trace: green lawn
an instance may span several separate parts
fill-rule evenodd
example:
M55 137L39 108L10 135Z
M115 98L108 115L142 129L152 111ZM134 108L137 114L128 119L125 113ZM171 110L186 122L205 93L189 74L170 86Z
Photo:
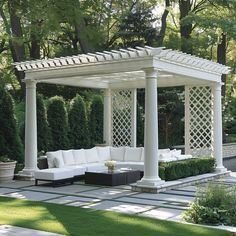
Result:
M152 219L148 218L133 216L111 212L93 210L54 204L39 202L0 197L0 224L6 224L41 230L75 236L96 236L100 235L104 236L108 235L110 236L123 235L136 236L140 235L149 236L197 236L228 236L232 234L224 231L206 228L183 224Z

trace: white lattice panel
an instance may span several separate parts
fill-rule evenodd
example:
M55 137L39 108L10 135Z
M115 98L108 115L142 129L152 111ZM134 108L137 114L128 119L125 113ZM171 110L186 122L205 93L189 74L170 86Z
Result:
M195 87L186 87L186 94L188 101L184 100L188 110L185 115L188 115L187 121L190 123L186 124L188 128L186 136L188 145L189 152L194 156L211 156L213 151L213 132L212 134L213 126L213 118L212 114L213 106L213 100L212 91L211 87L199 86Z
M112 145L115 146L131 146L132 126L132 90L112 90Z

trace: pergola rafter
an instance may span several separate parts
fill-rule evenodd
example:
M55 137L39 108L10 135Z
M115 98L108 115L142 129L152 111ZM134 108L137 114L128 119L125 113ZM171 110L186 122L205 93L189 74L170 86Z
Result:
M191 125L191 122L196 122L199 118L195 119L194 109L190 109L191 103L187 100L193 96L190 91L196 91L190 88L203 88L202 91L206 91L204 87L210 88L210 95L211 109L210 114L202 114L207 118L209 117L212 134L208 136L212 138L210 145L200 145L208 148L213 146L213 154L216 158L217 168L218 171L224 171L225 169L222 164L222 136L221 91L221 75L230 73L229 67L201 58L177 51L166 49L162 47L155 48L147 46L141 47L123 49L83 54L73 56L13 63L17 70L25 72L26 94L26 118L25 153L25 167L22 174L33 176L34 172L37 168L37 137L36 114L36 83L49 83L82 87L99 88L104 90L104 138L107 144L112 144L114 139L113 133L120 137L119 131L130 137L130 140L124 139L128 143L135 146L136 128L136 88L145 88L145 144L144 177L137 184L137 186L150 188L154 188L162 182L158 175L158 162L157 158L158 146L157 87L181 86L185 86L186 90L185 107L185 138L189 138L190 142L185 140L186 151L191 152L191 147L196 147L196 143L193 142L194 133L199 124ZM114 112L121 112L126 115L125 124L122 130L117 126L123 119L114 117ZM113 107L116 109L112 109L112 105L122 104L122 99L131 99L127 103L123 103L123 108ZM210 109L201 109L202 103L198 102L197 110L203 112L208 112ZM115 96L121 100L116 103L112 100ZM112 126L114 122L119 122L113 126L117 129L112 133ZM198 135L204 135L205 130L202 130ZM122 144L121 140L116 140L116 144ZM126 126L131 134L127 134ZM126 91L122 93L122 88ZM128 109L128 113L123 109ZM126 120L131 118L131 122Z

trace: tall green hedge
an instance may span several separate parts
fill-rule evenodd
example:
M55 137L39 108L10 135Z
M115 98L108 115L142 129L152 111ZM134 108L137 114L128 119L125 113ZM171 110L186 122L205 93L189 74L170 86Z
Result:
M6 155L11 159L19 161L17 162L22 162L23 160L23 147L20 139L19 134L17 127L17 122L14 113L14 104L13 100L11 96L4 88L0 86L0 156L2 155Z
M47 115L46 106L45 107L43 96L40 94L38 94L37 97L37 135L38 147L38 151L48 151L50 148L51 138L51 134L48 123L47 119Z
M103 101L101 96L97 95L94 95L92 99L91 109L90 113L89 126L91 140L91 144L94 146L95 144L102 143L103 141Z
M52 142L51 140L50 150L68 149L70 145L69 146L68 133L68 121L67 112L65 107L65 103L63 98L58 96L56 96L49 99L49 103L47 112L49 128L50 128L51 132Z
M87 113L85 104L83 98L79 95L78 95L73 99L71 101L68 115L69 127L69 138L71 146L71 148L87 148L91 146L90 143L90 136L88 126Z

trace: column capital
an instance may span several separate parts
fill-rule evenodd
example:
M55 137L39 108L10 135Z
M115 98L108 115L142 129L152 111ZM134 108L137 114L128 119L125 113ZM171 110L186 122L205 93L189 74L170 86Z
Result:
M26 85L26 89L32 89L30 88L35 89L36 89L36 84L38 83L34 80L25 79L24 81Z
M145 73L146 80L148 78L157 78L158 72L158 70L157 69L153 67L148 67L150 68L144 68L142 69Z

